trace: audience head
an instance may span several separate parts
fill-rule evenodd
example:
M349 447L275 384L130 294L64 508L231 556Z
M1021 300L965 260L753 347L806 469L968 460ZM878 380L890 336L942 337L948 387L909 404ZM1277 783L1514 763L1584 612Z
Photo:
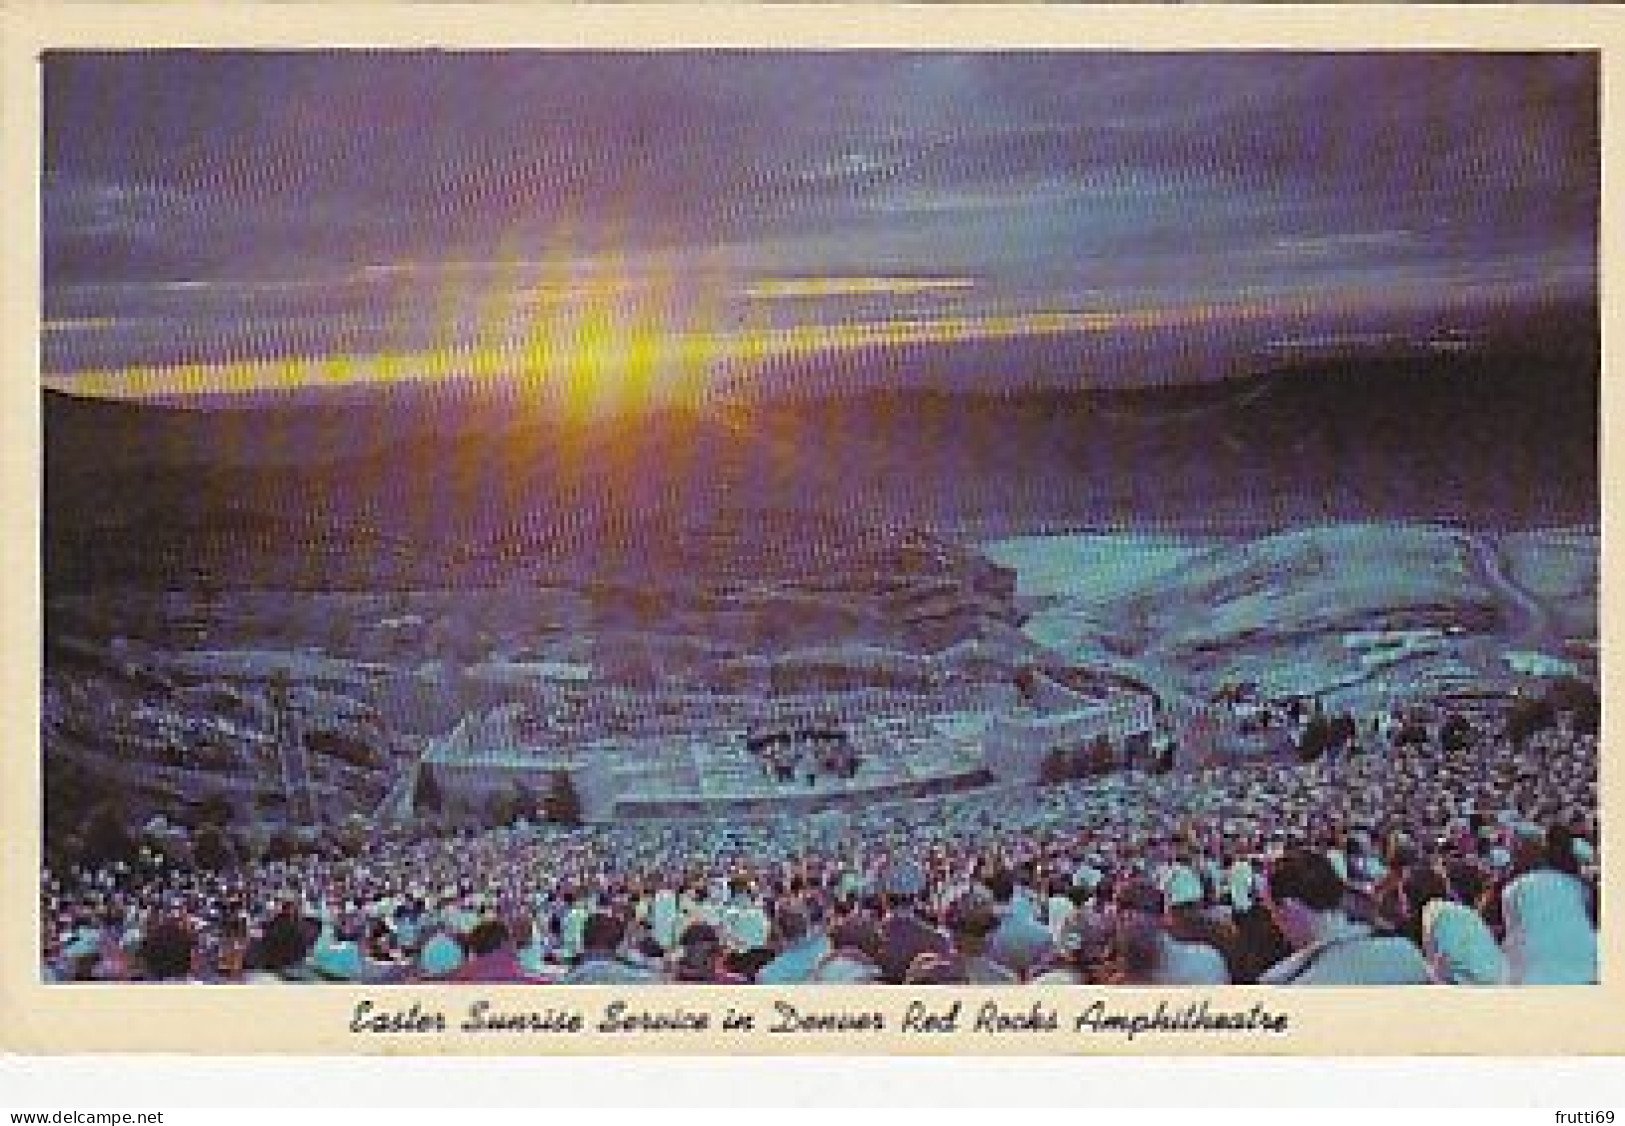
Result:
M1326 916L1343 913L1346 887L1329 858L1320 850L1296 849L1285 854L1271 866L1267 883L1268 899L1271 914L1284 937L1295 947L1307 946L1318 937L1321 919Z

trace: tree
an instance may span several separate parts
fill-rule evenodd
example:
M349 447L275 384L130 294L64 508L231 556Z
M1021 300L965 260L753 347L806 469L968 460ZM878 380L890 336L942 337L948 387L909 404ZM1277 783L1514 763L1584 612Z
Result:
M1178 757L1179 747L1177 740L1170 739L1158 755L1153 768L1154 774L1165 775L1172 773Z
M1598 693L1596 688L1586 681L1576 676L1562 676L1554 680L1548 685L1544 694L1546 699L1555 710L1562 712L1572 712L1581 708L1595 706L1598 701Z
M1346 747L1355 741L1358 733L1358 724L1351 713L1344 711L1329 720L1327 749Z
M1393 741L1395 746L1404 747L1426 746L1430 740L1429 732L1425 723L1412 719L1408 719L1403 722L1394 736Z
M135 861L139 853L139 845L122 804L111 798L100 802L89 811L80 833L82 863L93 866L117 862L131 863Z
M512 798L512 822L524 821L530 823L540 820L541 808L542 804L537 794L521 779L517 779L514 784Z
M191 848L193 863L204 870L217 871L234 866L238 860L235 848L223 829L218 824L206 823L196 830L191 836Z
M1553 681L1545 691L1545 700L1556 713L1568 713L1574 730L1583 734L1596 734L1600 726L1601 699L1596 687L1584 680L1573 676L1565 676Z
M1090 747L1089 760L1090 772L1094 775L1103 775L1109 773L1115 764L1115 752L1110 738L1103 732L1097 735Z
M570 774L563 770L553 772L544 810L548 822L573 826L582 824L582 812L580 798Z
M365 739L344 731L324 729L313 729L306 734L306 745L311 755L334 758L351 766L366 770L378 769L385 764L385 756L374 745Z
M1520 698L1511 705L1505 717L1505 735L1520 752L1524 749L1529 739L1538 732L1550 729L1556 725L1556 710L1545 696L1537 698Z
M253 862L258 862L265 859L273 833L272 826L256 816L255 820L242 827L237 838L237 848L240 855Z
M413 808L418 811L437 815L444 813L445 807L444 795L432 764L426 762L419 765L415 786L413 800Z
M370 821L364 814L353 812L344 818L341 822L330 829L330 841L345 858L353 858L360 855L366 848L373 834L373 827Z
M1301 762L1311 763L1319 760L1333 744L1334 736L1334 724L1317 711L1307 723L1297 745L1297 756Z
M269 862L284 861L304 854L307 850L304 843L292 828L284 825L276 828L266 843L263 859Z
M198 827L211 825L222 828L232 825L237 819L235 803L224 793L217 790L204 799L196 808L195 823Z
M1066 777L1070 779L1083 779L1090 776L1090 752L1087 744L1079 744L1064 752Z
M1443 750L1448 753L1459 753L1471 747L1476 740L1477 734L1471 722L1464 716L1456 712L1450 712L1440 730L1440 743Z
M497 790L490 793L485 804L485 823L490 827L499 828L511 825L517 818L513 792L509 790Z
M1040 768L1040 783L1047 786L1060 784L1069 780L1073 775L1071 757L1064 748L1054 747L1046 755Z
M69 841L83 828L91 811L103 795L100 782L83 766L65 757L47 752L44 763L44 825L47 850L76 857L79 850L78 841Z
M1151 731L1133 732L1124 739L1122 754L1122 765L1126 770L1149 761L1152 754L1153 740Z
M1593 695L1587 703L1575 708L1571 714L1572 729L1578 734L1595 736L1600 733L1601 710L1600 697Z

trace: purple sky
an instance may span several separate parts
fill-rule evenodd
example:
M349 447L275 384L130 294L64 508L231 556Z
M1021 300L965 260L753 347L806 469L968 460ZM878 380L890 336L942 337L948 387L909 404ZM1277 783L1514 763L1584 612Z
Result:
M1591 55L1096 53L208 53L49 54L46 61L45 366L48 375L184 361L237 361L288 355L415 353L493 332L492 319L524 317L618 292L660 304L668 332L821 331L907 322L934 345L1067 336L1071 322L1034 331L1035 318L1089 315L1226 337L1226 321L1282 306L1303 310L1316 331L1378 328L1386 312L1554 297L1595 299L1598 175L1597 69Z

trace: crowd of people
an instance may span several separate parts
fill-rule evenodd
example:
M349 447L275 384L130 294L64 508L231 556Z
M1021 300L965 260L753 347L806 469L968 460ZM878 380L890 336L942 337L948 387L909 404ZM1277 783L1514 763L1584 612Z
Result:
M1598 891L1597 738L1559 727L1519 741L1486 737L1469 746L1436 742L1304 763L1268 763L1162 775L1127 772L1044 788L1010 787L823 817L514 828L441 837L382 832L351 855L304 855L206 870L147 858L42 873L42 969L53 980L256 982L814 983L1369 984L1552 984L1596 981Z

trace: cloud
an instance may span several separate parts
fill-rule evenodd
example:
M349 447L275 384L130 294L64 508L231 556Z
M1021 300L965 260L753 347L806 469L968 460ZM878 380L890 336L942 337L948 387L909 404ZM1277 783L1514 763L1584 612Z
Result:
M1272 252L1291 257L1323 257L1350 250L1370 251L1409 246L1417 240L1416 232L1406 228L1388 230L1352 232L1316 235L1283 236L1275 239L1270 247Z
M925 277L815 277L763 278L749 285L743 293L752 300L801 300L837 297L913 296L964 292L975 288L978 282L973 278Z
M119 319L128 329L53 330L45 355L52 370L144 364L183 359L263 358L286 349L412 351L434 343L403 322L445 314L449 300L567 306L610 284L635 292L668 273L698 279L690 288L774 304L783 329L832 323L831 301L875 324L919 313L919 304L952 295L966 315L1043 314L1090 290L1092 307L1128 309L1212 301L1233 287L1314 294L1375 279L1449 276L1468 286L1523 272L1533 279L1594 273L1599 186L1596 58L1582 54L1349 53L599 52L183 52L53 52L46 57L45 306L54 321ZM974 288L935 288L919 279L975 279Z

